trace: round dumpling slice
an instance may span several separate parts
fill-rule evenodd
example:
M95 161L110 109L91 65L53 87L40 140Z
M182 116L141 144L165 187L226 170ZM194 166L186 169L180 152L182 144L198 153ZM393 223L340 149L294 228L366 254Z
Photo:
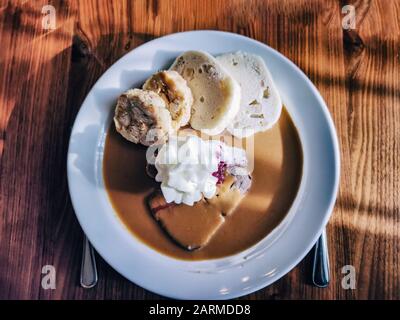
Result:
M190 124L194 129L199 130L208 135L216 135L222 133L225 129L232 121L239 110L240 102L240 86L218 63L213 56L205 52L199 51L187 51L177 57L170 69L178 72L186 81L192 92L194 101L193 102Z
M165 101L167 109L170 111L174 126L177 128L187 125L189 122L191 114L191 109L193 102L193 98L192 93L185 80L178 72L170 70L165 71L160 71L149 78L143 85L143 89L153 91L159 95Z
M165 141L170 133L174 131L172 125L172 121L170 113L167 109L164 100L154 92L138 89L131 89L121 95L118 99L114 116L114 121L117 131L126 139L134 143L139 143L148 146L156 142L161 142Z
M241 88L241 99L239 111L232 122L227 128L230 133L239 138L247 137L255 133L264 131L270 128L279 120L282 109L282 103L280 95L276 88L271 75L262 58L256 55L244 52L237 52L221 55L216 58L223 68L227 70L239 84Z

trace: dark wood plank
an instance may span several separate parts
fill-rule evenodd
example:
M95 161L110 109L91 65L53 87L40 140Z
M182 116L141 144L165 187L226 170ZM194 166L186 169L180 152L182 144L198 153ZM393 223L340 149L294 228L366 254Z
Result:
M219 29L243 34L268 44L281 52L301 67L316 85L327 102L337 128L340 141L342 168L339 196L328 230L332 271L332 281L328 289L316 289L309 284L310 257L273 285L250 295L245 299L400 299L399 261L400 237L399 198L400 85L399 34L400 0L385 0L331 1L317 0L225 1L221 0L111 1L102 0L72 1L52 1L57 13L57 30L43 30L41 9L48 1L14 1L0 0L0 37L3 48L0 52L0 189L0 298L35 299L151 299L159 297L127 281L99 258L98 262L100 281L96 289L84 290L78 286L82 235L69 199L66 180L65 162L70 129L82 101L98 77L115 61L130 50L153 38L174 32L196 29ZM53 264L57 271L57 290L43 290L40 285L42 265ZM357 270L357 289L345 291L341 286L341 267L351 264ZM356 30L343 30L341 8L349 2L356 7Z

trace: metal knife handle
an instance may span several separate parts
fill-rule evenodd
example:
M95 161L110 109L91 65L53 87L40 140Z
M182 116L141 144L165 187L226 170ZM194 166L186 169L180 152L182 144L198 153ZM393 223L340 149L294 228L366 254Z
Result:
M316 244L314 248L314 255L312 275L312 281L315 286L323 288L328 286L330 279L330 271L328 249L326 235L326 230L324 229Z
M95 257L93 248L88 239L86 235L84 235L83 244L82 261L80 279L80 285L84 288L93 288L97 284L98 278Z

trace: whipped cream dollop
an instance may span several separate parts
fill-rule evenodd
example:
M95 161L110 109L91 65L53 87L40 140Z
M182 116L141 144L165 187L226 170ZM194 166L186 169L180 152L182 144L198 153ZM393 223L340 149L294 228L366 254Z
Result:
M245 168L247 164L246 152L242 149L228 146L222 142L214 140L204 140L194 135L170 137L169 141L160 148L155 160L155 166L157 170L156 181L161 182L161 189L165 199L169 203L174 202L178 204L183 203L191 206L203 197L210 199L215 195L220 177L216 174L221 168L221 162L226 167L230 167Z

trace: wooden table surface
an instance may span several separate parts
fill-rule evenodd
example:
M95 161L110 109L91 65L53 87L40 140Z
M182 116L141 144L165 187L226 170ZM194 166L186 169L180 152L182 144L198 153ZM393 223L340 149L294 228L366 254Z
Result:
M127 281L98 257L99 283L95 289L85 290L79 287L82 232L73 211L67 188L66 171L66 154L71 127L83 100L94 83L112 63L132 49L156 37L184 30L203 29L225 30L245 35L265 43L279 51L297 64L317 86L328 105L338 132L341 154L341 178L338 199L328 227L332 280L328 289L319 289L310 285L310 255L288 274L271 286L245 297L249 299L400 299L400 220L399 216L400 164L400 0L345 1L321 0L224 1L220 0L172 1L167 0L131 1L126 0L42 1L14 1L0 0L0 265L0 298L29 299L150 299L161 298ZM54 265L56 270L56 290L43 290L41 285L43 265ZM50 4L56 8L56 30L47 30L42 27L42 6ZM343 29L341 8L347 4L354 4L356 12L356 29ZM346 265L353 265L356 271L356 289L343 289L341 269Z

